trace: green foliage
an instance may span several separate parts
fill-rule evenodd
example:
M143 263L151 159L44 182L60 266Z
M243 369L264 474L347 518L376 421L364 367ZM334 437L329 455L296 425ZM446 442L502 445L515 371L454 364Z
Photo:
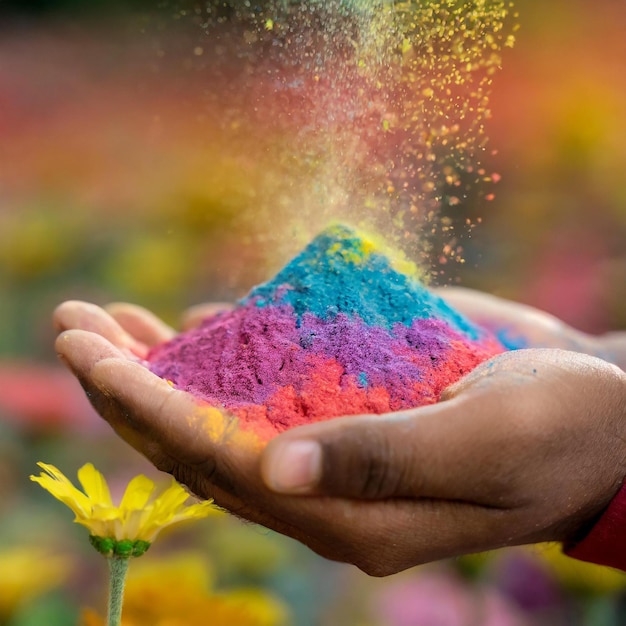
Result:
M74 603L70 601L65 593L56 591L27 604L18 611L10 620L9 626L41 626L45 624L47 626L66 626L70 624L76 624L78 619L78 609Z

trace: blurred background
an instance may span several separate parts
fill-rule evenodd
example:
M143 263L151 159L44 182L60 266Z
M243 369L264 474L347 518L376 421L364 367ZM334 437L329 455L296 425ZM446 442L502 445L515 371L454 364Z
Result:
M252 211L268 145L289 140L267 131L251 153L249 137L228 141L218 130L236 89L235 75L213 73L202 23L203 3L136 0L4 0L0 5L0 476L0 625L76 624L83 607L101 608L105 571L79 527L71 528L70 513L27 480L38 459L55 464L69 475L89 460L120 485L136 472L153 473L147 463L111 434L92 411L75 381L56 364L50 318L55 305L69 298L97 302L127 300L147 306L174 325L183 308L202 301L238 298L287 260L281 240L267 236L278 223ZM623 33L626 5L619 0L552 0L548 3L516 0L520 26L515 47L504 52L503 67L494 80L484 168L500 179L488 193L470 194L466 202L443 209L440 217L453 227L465 262L439 264L437 241L428 262L441 283L458 283L537 306L590 333L626 328L626 43ZM144 558L168 570L172 554L188 554L190 571L204 571L205 596L253 587L285 608L289 624L333 626L618 625L626 622L626 583L622 574L569 560L550 547L510 550L426 567L384 580L371 580L348 567L325 562L289 540L225 517L184 534L168 537ZM250 617L250 624L279 624L278 613ZM208 623L191 615L182 624ZM215 98L215 81L219 81L223 102ZM278 222L288 240L290 223Z

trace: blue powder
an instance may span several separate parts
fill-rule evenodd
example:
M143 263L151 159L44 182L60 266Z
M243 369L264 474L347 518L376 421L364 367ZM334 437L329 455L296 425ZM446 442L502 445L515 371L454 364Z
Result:
M270 281L256 287L241 302L242 306L253 299L257 307L287 305L293 307L300 325L304 313L311 313L323 320L332 319L342 313L350 317L359 317L368 325L390 329L397 323L410 327L413 319L442 319L456 330L472 340L480 339L484 334L466 318L451 308L437 295L429 291L412 277L394 269L386 255L375 251L368 254L367 263L358 263L364 259L363 240L354 230L342 225L329 227L318 236Z
M503 328L498 330L494 333L502 345L508 350L517 350L529 347L529 343L527 338L509 328Z

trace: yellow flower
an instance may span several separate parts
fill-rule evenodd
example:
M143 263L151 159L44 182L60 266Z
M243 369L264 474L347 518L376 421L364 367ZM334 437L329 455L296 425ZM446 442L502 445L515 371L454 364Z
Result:
M122 556L138 556L144 552L163 528L185 520L204 518L219 511L210 501L188 504L190 497L186 490L173 479L159 487L150 479L142 475L133 478L128 485L119 506L113 504L107 483L101 473L91 464L86 464L78 470L78 477L84 492L75 487L56 467L40 462L38 466L45 470L38 476L30 477L71 509L76 516L74 521L89 528L95 548L107 555L114 551ZM117 544L121 545L122 552L117 551Z

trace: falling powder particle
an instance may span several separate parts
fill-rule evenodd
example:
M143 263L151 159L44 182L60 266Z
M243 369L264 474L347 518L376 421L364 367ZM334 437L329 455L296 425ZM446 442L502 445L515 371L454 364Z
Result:
M429 264L432 258L430 245L440 245L437 237L431 237L430 213L452 208L456 215L474 188L481 197L490 191L484 175L477 174L486 152L490 94L494 77L503 64L503 50L511 44L517 18L510 0L269 0L260 3L208 0L205 56L219 43L220 55L212 56L210 66L216 72L223 65L222 83L211 78L212 96L222 108L224 128L237 128L231 139L227 134L221 155L248 139L233 158L242 162L241 172L249 172L253 162L263 167L242 181L242 187L251 186L253 210L241 212L237 219L249 220L269 249L262 251L273 260L288 258L331 220L346 221L370 230L387 232L394 245ZM281 221L289 224L289 229L263 228ZM449 176L454 177L454 190L447 189Z

